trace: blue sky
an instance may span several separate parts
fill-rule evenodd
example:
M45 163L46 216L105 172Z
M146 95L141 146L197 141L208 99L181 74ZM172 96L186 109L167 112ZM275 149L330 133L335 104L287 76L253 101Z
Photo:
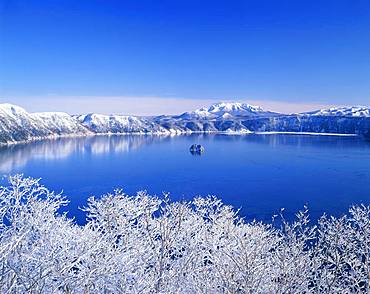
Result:
M105 105L104 112L123 112L128 109L135 114L163 111L170 112L180 107L191 107L222 100L234 100L255 102L267 107L305 109L328 105L370 104L370 0L293 0L289 1L279 0L204 1L200 0L121 1L107 0L0 0L0 100L25 105L32 110L49 110L55 108L71 112L98 111ZM162 104L169 101L165 111Z

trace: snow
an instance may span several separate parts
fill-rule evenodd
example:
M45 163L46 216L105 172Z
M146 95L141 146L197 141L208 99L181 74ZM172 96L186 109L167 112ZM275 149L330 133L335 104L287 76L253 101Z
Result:
M255 106L249 104L234 102L236 103L224 102L220 102L222 103L217 103L210 106L208 110L208 112L215 114L223 114L227 113L231 115L244 115L250 113L256 114L261 113L265 112L264 111L261 107Z
M51 128L55 131L74 132L72 131L77 130L81 127L78 121L73 117L66 113L60 112L42 112L38 113L32 113L31 116L40 119L46 126L47 127Z
M358 136L358 134L353 134L335 133L326 133L308 132L297 132L279 131L271 131L269 132L255 132L255 134L266 135L274 135L278 134L293 135L300 135L319 136L340 136L351 137Z
M15 117L21 115L27 114L27 111L21 107L7 103L2 103L4 104L0 104L0 113L1 111L3 115L6 115Z
M145 133L149 131L155 132L155 129L150 127L150 122L144 119L133 116L114 115L87 114L89 115L82 115L77 118L82 125L91 130L97 133L132 133L130 132L139 133Z
M246 129L236 130L231 129L227 129L227 130L222 132L223 134L232 135L238 135L251 134L254 133Z
M260 107L238 102L222 102L190 112L174 116L141 117L122 115L106 115L93 113L74 116L61 112L47 112L29 113L21 107L7 103L0 105L0 144L7 144L45 138L65 136L82 136L100 134L137 134L174 135L197 133L217 133L242 134L266 132L270 133L311 134L315 133L326 134L364 134L370 130L370 107L339 107L292 115L288 115L264 110Z
M7 103L3 104L0 104L0 143L25 142L41 138L46 138L71 135L76 136L89 134L91 132L83 126L73 117L65 113L56 112L34 113L29 113L24 109L18 106Z
M171 202L166 194L162 197L152 196L143 191L129 196L118 189L111 193L97 197L89 197L83 210L88 216L85 225L76 225L74 220L64 213L68 200L62 194L53 192L45 187L36 179L16 175L8 178L9 184L0 187L0 257L0 293L154 293L369 293L369 228L370 206L362 204L351 206L348 213L337 217L324 215L317 224L311 224L308 209L304 207L292 222L285 221L282 209L279 217L275 215L273 224L253 221L248 222L240 216L237 210L213 196L199 197L189 201Z
M31 115L24 109L21 107L7 103L3 103L5 104L0 104L0 116L7 118L5 117L7 117L17 122L17 123L21 123L25 120L29 120L31 119Z
M208 108L201 108L196 110L192 112L186 112L181 115L182 118L192 119L193 118L201 118L205 119L210 118L221 118L244 117L266 116L269 115L277 115L278 113L271 112L265 111L260 107L251 105L246 103L232 102L221 102L213 104Z
M354 117L370 117L370 108L368 107L359 106L356 106L352 107L335 107L327 109L322 109L317 111L305 113L310 115L319 116L333 116Z

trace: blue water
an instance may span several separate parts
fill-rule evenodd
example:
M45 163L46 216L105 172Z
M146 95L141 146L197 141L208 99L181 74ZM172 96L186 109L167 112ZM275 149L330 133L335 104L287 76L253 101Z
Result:
M122 187L128 195L144 189L151 194L160 195L164 192L170 192L172 200L190 199L198 195L205 196L209 194L218 196L226 203L241 209L241 214L248 219L271 221L272 215L284 208L286 217L291 220L297 211L307 204L313 219L317 219L323 212L336 215L340 215L347 212L350 205L359 203L370 204L370 143L356 137L342 137L287 135L247 135L243 136L223 135L191 135L171 137L143 136L98 136L86 138L70 138L42 141L0 148L0 174L22 173L26 176L42 178L42 183L51 189L58 192L63 191L70 201L68 208L69 215L75 217L78 223L84 223L85 215L78 209L85 205L88 197L92 195L98 196ZM205 148L205 153L200 156L190 155L189 146L194 143L201 143Z

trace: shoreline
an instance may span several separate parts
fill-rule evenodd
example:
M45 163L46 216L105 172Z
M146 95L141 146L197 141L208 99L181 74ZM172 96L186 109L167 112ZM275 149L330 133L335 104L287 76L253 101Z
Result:
M272 131L270 132L254 132L254 134L263 135L273 135L277 134L296 135L300 135L319 136L333 136L352 137L357 137L361 135L357 134L353 134L337 133L325 133L307 132L286 132Z
M300 132L276 131L255 132L249 131L186 131L172 132L156 132L146 133L142 132L118 133L99 133L77 134L54 135L43 137L37 137L31 138L27 140L15 141L4 143L0 143L0 147L12 146L20 144L26 144L39 141L45 140L49 140L67 138L78 138L85 137L83 138L98 136L160 136L171 136L171 137L184 135L201 134L228 135L242 136L247 135L279 135L318 136L326 136L349 137L358 137L361 135L357 134L333 133Z

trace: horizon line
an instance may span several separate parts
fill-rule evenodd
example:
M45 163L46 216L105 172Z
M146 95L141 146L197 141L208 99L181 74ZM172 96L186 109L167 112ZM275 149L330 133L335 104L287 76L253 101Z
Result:
M352 106L359 107L367 107L363 105L341 104L334 104L315 102L298 102L255 99L203 99L147 96L48 96L23 97L19 96L8 99L0 98L0 104L7 103L21 107L31 113L38 112L65 112L71 115L93 113L109 115L155 116L164 115L174 115L203 108L207 108L211 105L219 103L243 103L260 107L266 111L278 112L284 114L292 114L301 113L336 107L348 107ZM52 99L53 103L46 101Z

